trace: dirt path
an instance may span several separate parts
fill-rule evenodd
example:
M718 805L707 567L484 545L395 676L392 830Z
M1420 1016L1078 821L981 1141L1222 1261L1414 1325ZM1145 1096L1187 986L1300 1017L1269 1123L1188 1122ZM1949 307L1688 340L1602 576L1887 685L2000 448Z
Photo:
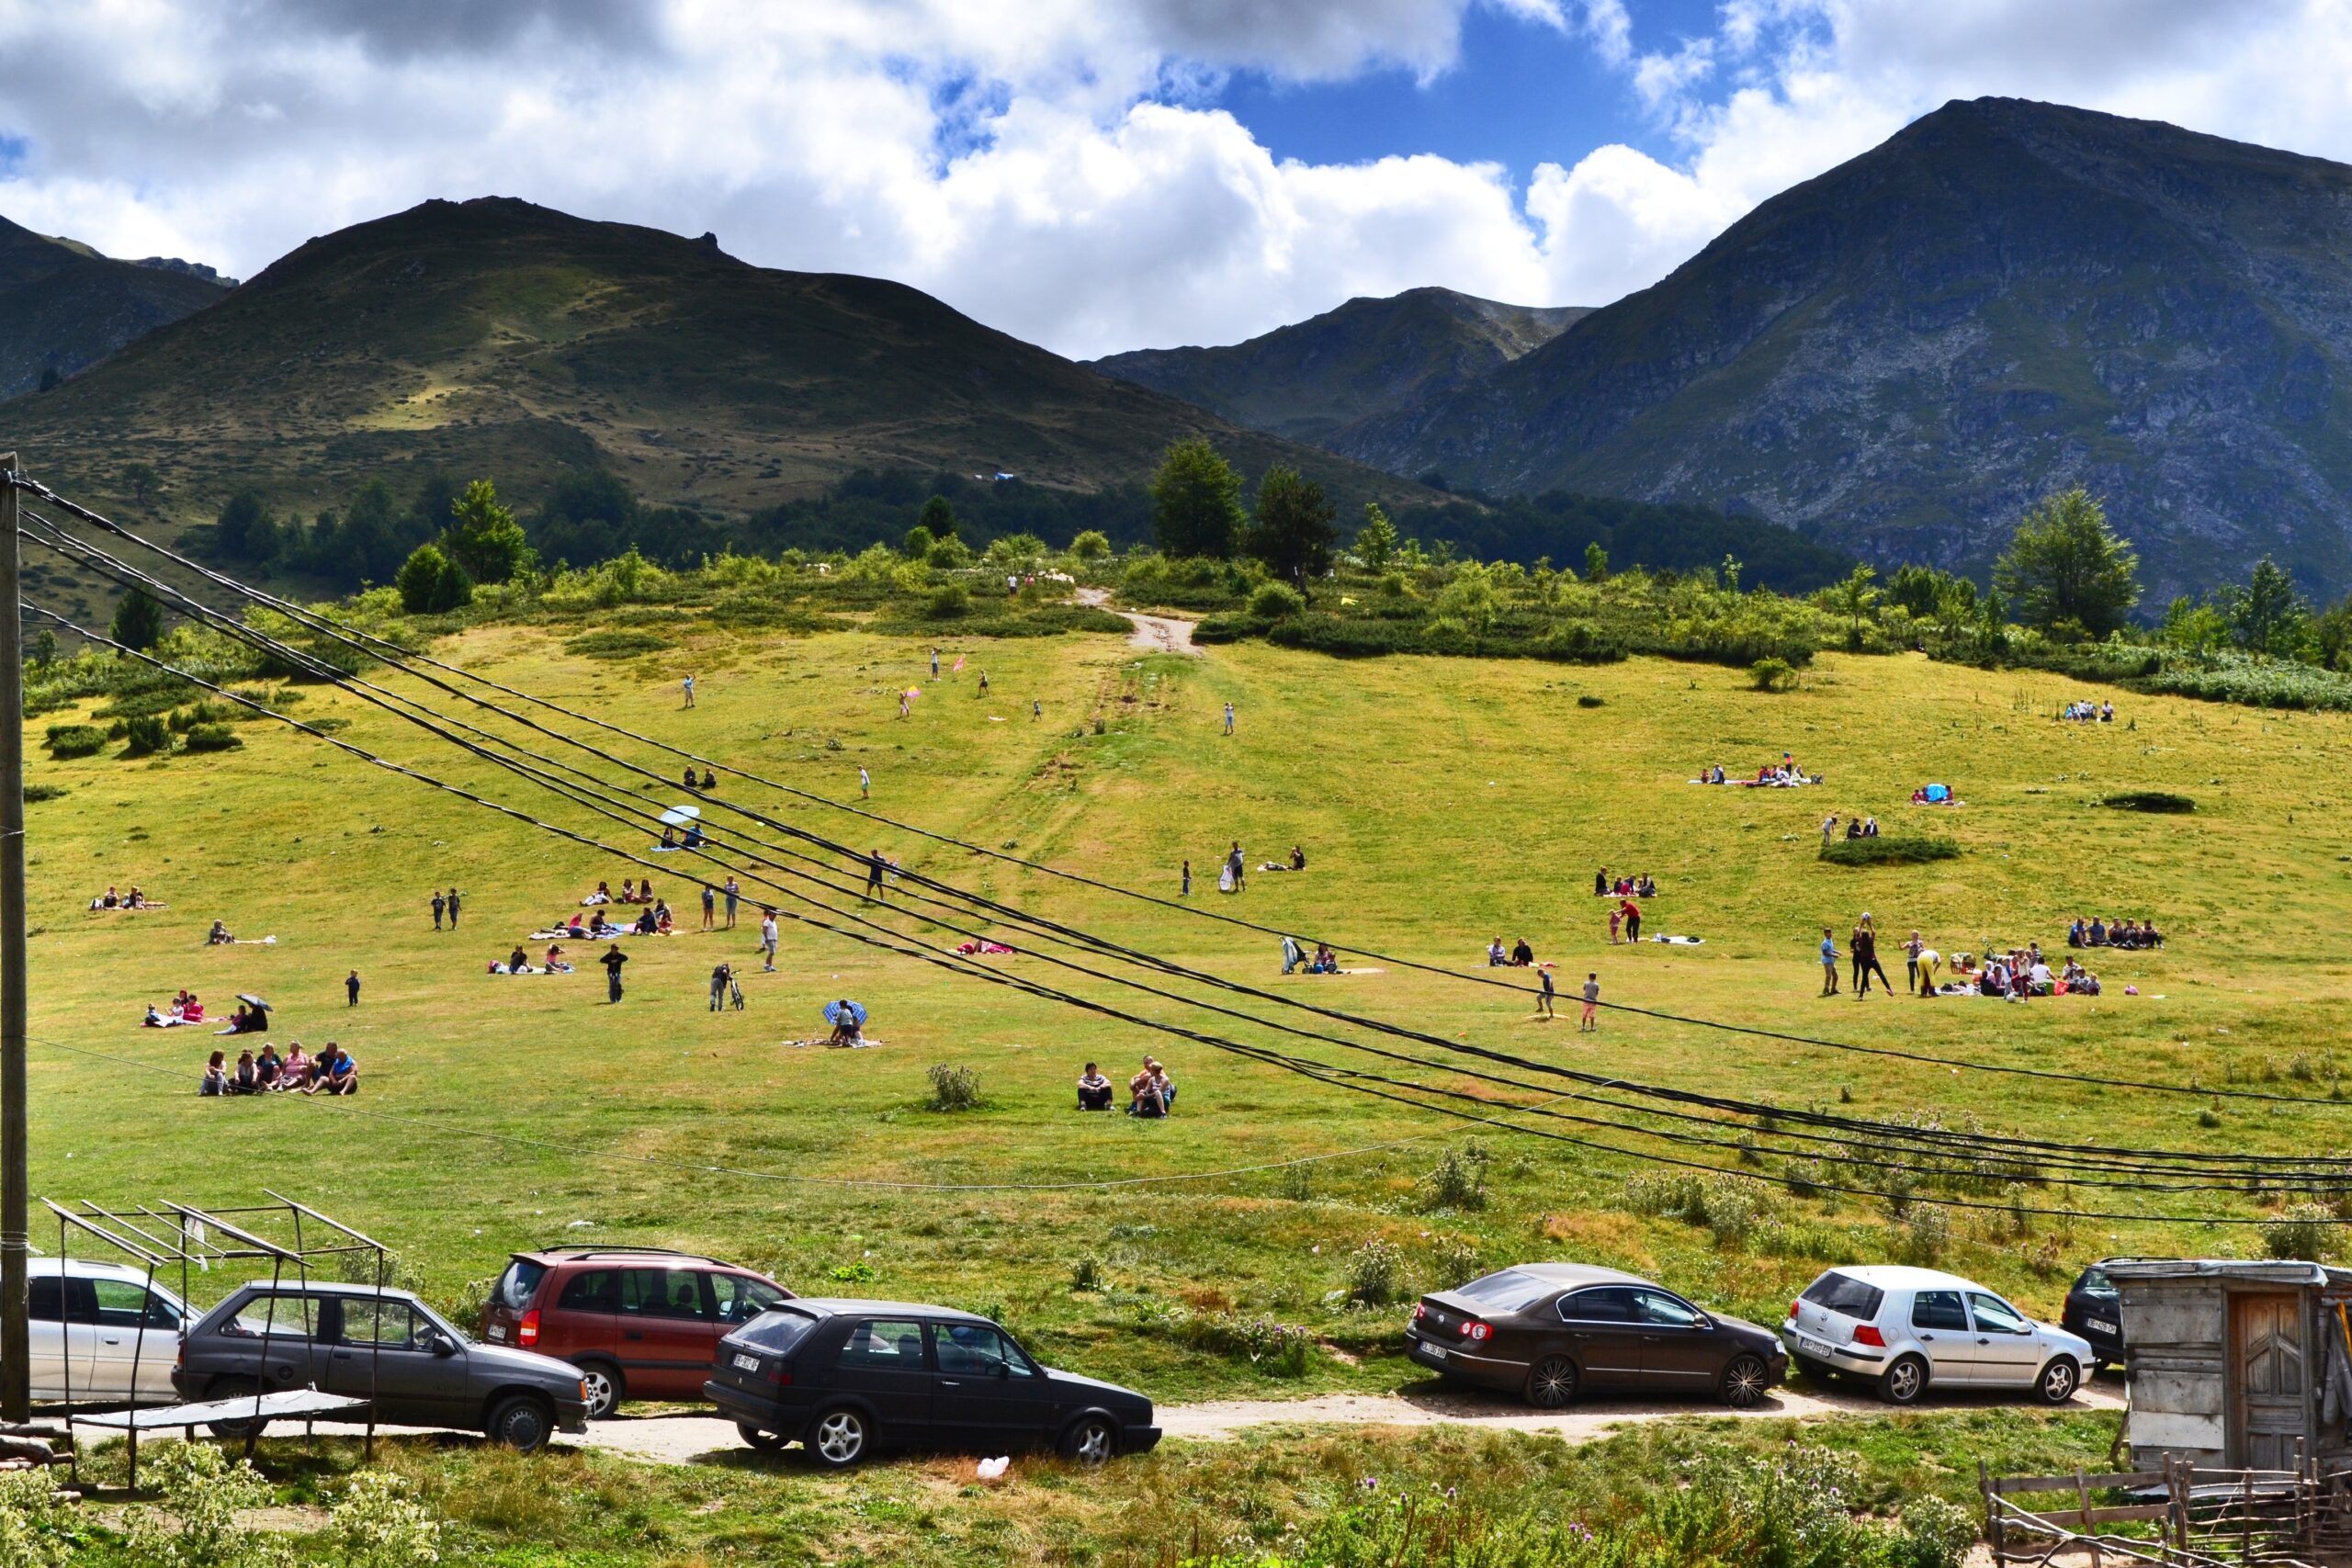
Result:
M1124 611L1114 611L1128 619L1135 628L1128 640L1129 647L1151 652L1202 656L1204 651L1193 642L1193 621ZM1099 588L1082 588L1076 592L1080 604L1100 608L1109 607L1110 591Z
M1712 1403L1627 1401L1585 1403L1562 1411L1539 1411L1505 1400L1448 1391L1408 1395L1330 1394L1295 1400L1222 1401L1161 1407L1158 1415L1168 1438L1208 1441L1230 1440L1250 1427L1275 1425L1344 1425L1415 1427L1446 1424L1555 1434L1573 1443L1593 1440L1621 1427L1696 1416L1820 1421L1885 1414L1886 1406L1868 1395L1787 1389L1752 1410L1734 1413ZM732 1424L708 1416L671 1414L594 1423L584 1436L558 1439L652 1462L684 1464L744 1446ZM2121 1410L2120 1393L2098 1386L2080 1393L2069 1409ZM1958 1396L1932 1403L1924 1408L1963 1408L1975 1402Z

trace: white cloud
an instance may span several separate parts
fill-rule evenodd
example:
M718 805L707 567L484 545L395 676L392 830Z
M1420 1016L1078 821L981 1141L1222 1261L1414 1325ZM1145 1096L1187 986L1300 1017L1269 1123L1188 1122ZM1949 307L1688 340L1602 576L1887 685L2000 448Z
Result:
M2352 154L2352 0L1723 0L1705 36L1652 36L1627 0L429 0L392 8L360 0L249 0L234 9L166 0L17 0L0 13L0 213L123 254L181 254L248 274L309 236L438 196L509 193L585 214L719 234L730 252L766 265L870 272L923 287L991 324L1074 355L1159 343L1231 341L1363 294L1433 283L1526 301L1597 303L1655 280L1760 199L1860 152L1947 98L1996 93L2059 99L2342 158ZM1665 159L1615 144L1539 168L1521 191L1501 168L1408 154L1337 167L1279 160L1203 94L1228 72L1308 82L1396 69L1426 81L1457 67L1464 7L1482 3L1577 39L1625 83L1625 107L1664 139Z

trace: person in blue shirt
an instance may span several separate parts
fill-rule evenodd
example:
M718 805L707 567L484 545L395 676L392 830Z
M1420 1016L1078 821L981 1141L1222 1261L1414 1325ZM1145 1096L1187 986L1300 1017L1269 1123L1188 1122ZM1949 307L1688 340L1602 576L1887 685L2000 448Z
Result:
M1825 996L1838 994L1838 969L1839 956L1835 946L1833 931L1826 926L1823 931L1819 954L1824 972L1824 987L1821 994Z

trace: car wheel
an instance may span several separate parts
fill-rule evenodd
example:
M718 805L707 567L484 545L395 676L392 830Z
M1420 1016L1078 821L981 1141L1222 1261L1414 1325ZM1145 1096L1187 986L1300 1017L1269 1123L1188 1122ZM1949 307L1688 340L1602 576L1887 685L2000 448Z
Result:
M1542 1408L1559 1408L1572 1403L1577 1393L1578 1374L1575 1364L1567 1357L1555 1355L1542 1359L1530 1371L1524 1394L1530 1404Z
M786 1438L780 1434L761 1428L750 1423L738 1423L738 1433L747 1444L755 1449L771 1451L782 1449L786 1444Z
M818 1416L804 1445L811 1456L823 1465L835 1469L848 1469L865 1458L871 1440L869 1422L862 1413L851 1408L833 1408Z
M205 1403L214 1403L243 1399L251 1400L256 1393L256 1385L252 1379L233 1377L216 1380L206 1391ZM268 1421L265 1418L260 1420L231 1420L211 1422L208 1428L215 1437L241 1440L250 1435L257 1437L267 1427Z
M1927 1363L1917 1356L1907 1355L1898 1359L1879 1380L1879 1394L1886 1403L1901 1405L1914 1404L1924 1393L1929 1382L1929 1371Z
M492 1411L484 1430L490 1438L523 1453L534 1452L545 1445L554 1427L550 1412L544 1403L532 1395L514 1395L500 1401Z
M623 1373L610 1363L600 1361L587 1361L580 1364L579 1369L585 1398L585 1413L588 1418L597 1420L609 1418L615 1415L618 1405L627 1396Z
M1100 1416L1088 1416L1074 1423L1064 1435L1059 1445L1063 1457L1077 1462L1091 1465L1100 1464L1115 1456L1117 1450L1117 1430L1107 1418Z
M2041 1402L2052 1404L2063 1404L2071 1400L2080 1384L2080 1371L2073 1359L2062 1356L2054 1359L2043 1368L2037 1380L2036 1392Z
M1752 1354L1743 1354L1732 1359L1723 1374L1720 1392L1724 1404L1735 1409L1751 1409L1764 1399L1770 1388L1769 1370L1761 1358Z

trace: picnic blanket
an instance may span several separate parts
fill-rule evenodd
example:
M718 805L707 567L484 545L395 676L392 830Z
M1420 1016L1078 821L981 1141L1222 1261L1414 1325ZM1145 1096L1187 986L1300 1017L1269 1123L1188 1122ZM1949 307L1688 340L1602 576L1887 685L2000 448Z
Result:
M1015 953L1015 949L1006 945L989 941L967 941L955 949L958 953L966 955L1010 955Z
M494 976L523 975L571 974L575 972L574 966L566 963L546 967L526 964L519 968L512 968L503 962L492 962L488 966L487 973Z
M534 942L571 940L585 941L616 941L626 937L647 935L673 935L679 934L674 929L668 932L640 932L631 925L605 929L601 931L584 926L577 933L566 927L531 932L525 940Z
M854 1041L838 1045L829 1037L824 1037L780 1042L781 1045L787 1048L828 1047L852 1049L870 1048L881 1045L883 1042L876 1038L863 1036Z
M166 1028L187 1026L199 1026L210 1020L191 1020L159 1014L152 1014L142 1019L142 1027Z
M274 934L259 939L242 939L231 938L223 942L207 942L206 945L275 945L278 940Z
M93 898L88 907L92 911L122 912L140 912L163 909L170 907L167 903L147 900L136 905L119 902L112 906L106 905L101 897Z
M1655 942L1678 945L1703 945L1705 939L1693 936L1670 934L1657 934L1638 940Z

